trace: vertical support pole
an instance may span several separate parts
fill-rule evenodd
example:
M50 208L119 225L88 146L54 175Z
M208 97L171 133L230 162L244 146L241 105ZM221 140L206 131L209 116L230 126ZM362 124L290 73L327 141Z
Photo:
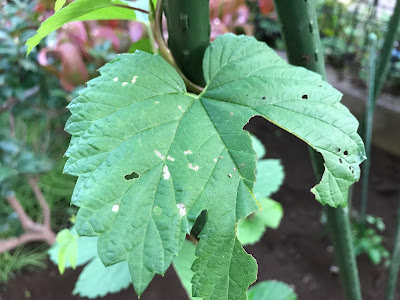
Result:
M203 86L205 85L202 68L202 62L205 51L209 44L210 35L209 6L209 0L165 0L164 10L167 19L168 31L168 46L175 60L177 65L188 79L198 85Z
M326 74L325 67L315 7L312 0L275 0L275 5L278 16L282 26L282 32L286 46L289 62L295 65L301 66L318 73L326 80ZM354 252L350 224L345 209L341 207L335 208L327 207L328 224L332 240L335 250L335 254L340 270L341 277L346 296L348 300L361 300L361 293L358 272ZM316 176L319 181L324 170L323 161L321 155L310 149L310 152Z

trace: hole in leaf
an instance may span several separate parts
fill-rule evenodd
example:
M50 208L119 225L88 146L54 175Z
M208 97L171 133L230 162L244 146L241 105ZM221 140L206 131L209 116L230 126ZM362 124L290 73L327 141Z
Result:
M309 99L308 98L308 96L309 95L306 94L302 95L302 99L305 100Z
M136 179L140 177L140 174L139 174L135 172L131 172L133 173L124 176L125 179L128 180Z
M348 155L348 151L346 149L344 152L345 157L346 156Z

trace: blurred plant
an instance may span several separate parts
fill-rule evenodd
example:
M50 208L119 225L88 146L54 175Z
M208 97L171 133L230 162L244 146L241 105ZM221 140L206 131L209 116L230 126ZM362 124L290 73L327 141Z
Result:
M71 194L75 179L65 175L54 176L52 172L55 161L61 158L68 141L63 129L67 116L66 103L72 98L60 88L58 79L47 72L37 63L37 51L27 58L25 43L37 28L38 6L35 2L24 0L2 2L0 18L0 160L0 250L1 281L7 280L7 276L26 265L43 266L43 262L45 247L36 247L25 246L23 252L20 246L32 241L44 241L51 245L54 241L55 235L51 228L51 223L59 227L65 217L65 203ZM51 208L58 208L59 219L51 220L50 215ZM53 176L53 183L46 174ZM60 174L62 169L58 167L56 171ZM55 193L56 186L62 187ZM60 192L64 188L64 195ZM49 182L54 188L48 186Z
M278 191L284 180L284 171L279 159L262 159L265 155L265 149L261 142L252 135L253 146L257 154L258 159L256 171L257 175L257 180L254 187L254 195L259 202L263 210L252 214L246 218L242 219L238 222L237 231L238 238L242 245L254 244L261 239L267 228L275 229L279 227L280 222L283 216L283 210L281 204L269 198L270 195Z
M251 27L248 23L249 15L250 11L245 2L245 0L210 0L210 9L211 31L211 40L214 40L217 36L225 33L232 32L237 34L241 34L252 35L253 31Z
M267 15L274 11L274 5L273 0L258 0L259 8L260 6L260 11L263 15Z
M0 254L0 283L7 283L8 280L24 268L31 269L41 268L45 268L46 264L45 262L47 257L45 251L38 251L38 249L32 250L26 247L22 246L16 249L13 253L7 252Z
M67 91L71 91L78 86L83 84L90 78L95 76L98 68L106 62L114 59L117 53L127 52L130 46L129 39L134 43L141 39L144 33L144 26L137 22L122 22L114 21L107 21L73 22L65 25L54 34L46 39L48 45L41 49L38 56L38 62L50 72L57 75L63 88Z
M353 241L354 245L355 255L358 256L365 253L374 264L378 265L383 259L386 266L390 265L388 259L390 255L387 249L382 245L383 241L383 237L381 235L378 231L383 232L385 229L385 225L382 218L374 216L368 215L366 218L366 225L359 222L352 222ZM367 228L367 225L372 226Z

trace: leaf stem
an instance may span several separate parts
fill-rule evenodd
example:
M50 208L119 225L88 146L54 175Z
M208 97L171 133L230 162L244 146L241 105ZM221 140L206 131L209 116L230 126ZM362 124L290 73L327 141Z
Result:
M118 4L114 4L114 6L118 7L132 10L137 11L148 14L150 13L149 11L139 8L126 5Z

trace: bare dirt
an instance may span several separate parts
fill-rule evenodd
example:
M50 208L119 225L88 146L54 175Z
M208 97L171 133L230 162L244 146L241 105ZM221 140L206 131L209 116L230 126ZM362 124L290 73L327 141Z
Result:
M283 187L272 197L283 205L284 215L280 227L276 230L269 230L258 244L245 248L257 259L259 266L258 280L274 279L283 281L293 286L301 300L344 300L338 275L330 271L331 266L336 266L326 229L320 222L322 210L321 205L315 201L309 190L316 182L313 173L306 145L295 138L260 118L254 118L246 127L258 136L267 147L267 158L280 158L285 168L286 178ZM369 196L368 213L382 217L386 225L386 229L383 233L387 249L392 249L395 226L395 215L399 199L397 194L400 184L400 158L392 156L378 149L373 148ZM49 263L48 269L36 272L26 272L9 282L7 286L0 287L0 300L76 300L81 298L70 296L79 271L68 270L63 276L58 275L57 269ZM374 266L366 256L359 256L358 262L364 300L382 300L386 283L387 269L382 265ZM167 300L188 299L171 267L163 278L157 275L140 299L145 300ZM117 300L137 299L132 287L120 293L104 297L105 300ZM353 207L359 209L360 185L356 184L354 191ZM400 300L400 287L397 288L396 300Z

